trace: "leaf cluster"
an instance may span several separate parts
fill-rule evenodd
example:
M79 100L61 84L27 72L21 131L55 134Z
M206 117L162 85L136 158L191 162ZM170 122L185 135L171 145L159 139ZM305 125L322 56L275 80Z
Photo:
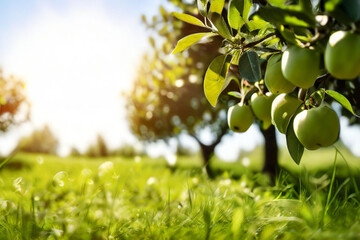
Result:
M227 3L223 0L198 0L197 5L201 18L190 17L185 13L174 13L173 15L184 22L198 26L208 31L188 35L178 41L173 53L178 53L205 39L217 37L221 37L223 41L221 49L222 55L215 57L209 66L204 79L204 89L205 95L210 104L215 107L221 94L225 90L232 80L238 84L238 91L231 91L229 95L239 98L242 103L246 105L254 91L264 94L268 91L263 81L267 60L274 54L280 53L291 46L312 49L322 56L330 35L334 32L341 30L360 33L360 1L340 0L324 0L320 1L306 0L270 0L266 1L238 0L231 0ZM323 61L321 64L322 73L317 79L314 85L308 89L296 88L292 94L299 97L303 102L302 108L314 108L324 101L330 103L337 100L342 106L342 114L351 119L352 123L360 123L359 117L355 114L359 114L360 106L358 98L360 78L349 81L338 80L326 72ZM290 127L287 132L288 149L295 162L299 164L304 148L294 135L294 130ZM296 114L291 117L292 122Z

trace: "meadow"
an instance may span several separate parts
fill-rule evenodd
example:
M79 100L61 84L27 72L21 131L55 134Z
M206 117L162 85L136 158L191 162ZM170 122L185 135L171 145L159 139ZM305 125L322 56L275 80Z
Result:
M0 239L360 239L359 179L360 159L353 156L343 148L339 153L332 148L312 152L306 152L302 164L298 166L291 162L286 150L282 150L280 160L283 169L279 173L275 181L260 173L262 156L260 151L251 152L234 163L224 163L215 158L212 166L217 170L218 176L214 179L209 179L202 168L199 156L179 157L176 166L169 166L164 159L153 160L146 157L125 158L115 157L92 159L77 157L60 158L48 155L18 153L0 168Z

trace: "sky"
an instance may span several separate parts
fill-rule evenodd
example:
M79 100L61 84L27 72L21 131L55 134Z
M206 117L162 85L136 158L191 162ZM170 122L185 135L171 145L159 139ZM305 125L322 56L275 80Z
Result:
M141 13L150 17L158 12L159 5L165 3L165 0L138 0L134 1L114 0L28 0L7 1L0 1L0 65L4 70L5 75L12 74L25 80L27 96L31 103L31 121L0 136L0 152L5 153L11 151L21 136L28 135L34 130L48 124L61 143L59 151L60 155L66 155L73 146L84 152L99 132L104 138L111 149L125 143L135 144L137 142L129 130L124 107L124 101L121 97L121 92L129 90L136 75L137 66L142 55L148 48L148 33L141 23ZM252 126L248 132L225 137L215 153L225 159L234 160L242 149L251 150L254 146L263 142L262 137L256 126ZM353 151L360 155L360 141L353 141L360 133L359 128L346 128L346 120L342 120L343 132L343 140L351 146ZM167 150L163 144L151 145L149 152L154 155L176 149L172 144ZM194 147L194 140L184 137L186 145ZM284 137L279 135L281 144L285 142Z
M97 133L101 133L112 148L126 141L134 141L127 127L121 92L129 89L136 72L136 66L147 46L147 34L144 27L141 23L140 17L143 13L150 16L156 12L160 3L165 1L148 1L144 0L130 1L85 1L63 0L59 1L21 0L19 1L0 1L0 64L4 70L5 74L13 74L26 82L26 89L27 95L32 105L30 123L0 137L1 149L8 149L16 144L18 138L31 132L33 128L39 128L45 124L49 125L61 142L60 153L65 154L71 146L75 146L84 151L90 142L94 141Z

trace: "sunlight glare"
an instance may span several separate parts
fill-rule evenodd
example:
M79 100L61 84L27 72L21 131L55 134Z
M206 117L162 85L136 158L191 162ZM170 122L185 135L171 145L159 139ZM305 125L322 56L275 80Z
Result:
M66 152L70 146L75 145L82 151L87 147L90 141L94 141L96 134L101 132L112 146L116 146L126 138L130 138L129 131L124 123L119 123L125 119L121 99L121 92L130 88L136 68L133 64L140 58L141 50L135 48L137 42L133 40L135 31L128 25L115 23L99 8L83 8L73 9L65 14L60 14L53 10L47 9L29 24L27 29L19 33L9 53L6 69L15 72L27 82L27 91L32 107L32 121L37 128L47 122L59 138L63 146L62 153Z

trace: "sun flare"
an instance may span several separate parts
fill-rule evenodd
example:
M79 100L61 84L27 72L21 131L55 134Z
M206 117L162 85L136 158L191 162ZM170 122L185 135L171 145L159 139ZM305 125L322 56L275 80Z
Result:
M14 72L26 81L28 96L32 105L32 121L36 127L48 122L57 135L64 132L69 134L60 134L61 141L64 149L75 144L81 149L85 148L98 132L104 133L105 137L114 139L108 144L116 146L128 132L124 125L119 123L124 120L121 104L120 93L130 87L135 69L133 64L140 55L136 49L131 47L131 41L128 37L131 30L114 22L99 9L82 9L70 11L64 15L53 11L46 11L31 22L26 30L21 32L14 42L8 58L6 69L10 72Z

